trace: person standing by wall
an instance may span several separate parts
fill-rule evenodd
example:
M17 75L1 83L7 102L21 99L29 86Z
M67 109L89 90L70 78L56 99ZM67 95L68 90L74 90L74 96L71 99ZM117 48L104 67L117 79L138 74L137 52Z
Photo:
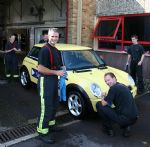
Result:
M11 35L8 42L6 43L5 48L5 70L6 78L10 78L12 76L14 78L18 78L19 76L18 61L16 53L21 51L19 44L15 41L16 37L15 35Z
M98 114L99 114L102 119L103 127L103 131L108 134L106 135L113 136L114 136L113 128L112 123L116 123L120 125L121 129L123 129L123 136L125 137L129 137L130 135L130 126L134 124L136 121L138 117L138 115L137 108L132 95L129 89L129 88L122 84L117 82L116 76L113 73L109 72L104 75L104 79L106 83L110 88L107 95L104 93L102 93L103 98L104 97L101 101L102 102L97 102L96 106ZM116 108L112 108L112 105L116 106L114 107Z
M43 39L40 40L39 43L48 43L48 36L49 35L45 34L43 35Z
M129 47L128 52L127 50L128 56L126 66L128 66L130 60L131 60L130 65L130 73L136 84L138 89L138 93L141 94L144 92L144 87L143 76L142 65L144 58L144 49L142 45L138 44L138 36L136 35L132 35L131 38L133 44ZM137 83L136 81L137 79Z
M56 28L51 28L53 29L49 29L48 34L48 39L49 39L48 43L44 45L44 46L40 51L38 61L38 70L39 74L38 83L38 89L41 100L41 112L38 121L37 131L39 134L38 138L44 142L51 144L52 144L56 141L50 136L52 132L52 126L54 126L56 122L55 121L55 117L57 106L59 101L58 94L58 76L64 76L64 74L65 74L63 70L60 70L62 65L61 57L60 53L55 46L55 45L58 41L59 37L59 34Z

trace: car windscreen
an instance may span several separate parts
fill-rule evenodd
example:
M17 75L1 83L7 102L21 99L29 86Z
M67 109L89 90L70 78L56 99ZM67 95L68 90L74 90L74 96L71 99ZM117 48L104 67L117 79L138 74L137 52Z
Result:
M34 46L29 52L27 56L33 59L38 60L38 55L41 48L39 47Z
M89 50L85 50L87 51L62 51L62 59L67 70L79 70L92 68L104 66L105 64L101 58L93 51Z

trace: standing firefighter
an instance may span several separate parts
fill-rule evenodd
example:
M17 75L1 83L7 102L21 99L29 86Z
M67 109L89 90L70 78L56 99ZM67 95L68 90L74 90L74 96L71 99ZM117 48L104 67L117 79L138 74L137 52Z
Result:
M15 35L11 35L8 42L7 43L5 47L5 67L6 77L9 78L12 76L14 78L18 78L19 76L18 61L17 57L16 52L20 52L21 51L19 46L17 42L15 40L16 36Z
M144 88L143 75L142 66L144 58L144 50L143 46L138 43L138 36L136 35L132 35L131 38L133 44L132 44L128 50L128 57L126 65L128 65L131 58L130 67L130 73L136 84L138 89L138 93L141 94L144 92Z
M38 122L37 131L39 134L38 138L44 142L51 144L55 143L54 139L51 138L51 132L55 130L53 129L52 129L55 124L55 117L57 106L59 101L58 96L58 76L62 76L64 75L64 71L60 69L62 65L62 63L60 53L55 46L59 38L59 33L58 33L56 28L51 28L53 29L49 29L48 36L49 42L46 44L44 46L41 50L39 54L38 67L39 76L38 83L38 89L41 100L41 111Z

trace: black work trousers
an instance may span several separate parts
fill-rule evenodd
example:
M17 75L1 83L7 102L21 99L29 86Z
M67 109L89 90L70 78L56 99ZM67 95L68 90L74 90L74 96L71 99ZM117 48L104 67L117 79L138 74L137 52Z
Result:
M58 104L59 100L58 95L58 77L54 75L50 75L52 76L40 76L38 80L38 90L40 97L41 107L39 116L38 123L37 131L42 134L47 134L49 132L49 128L50 126L55 124L55 117Z
M144 87L143 76L142 65L138 65L138 63L133 61L131 61L130 68L130 73L135 82L135 83L137 86L139 92L143 92L144 91Z
M130 120L127 116L123 115L118 115L114 109L107 105L106 106L102 106L100 102L97 102L96 106L98 114L101 118L102 120L103 126L108 129L112 129L112 123L116 123L122 128L124 128L128 126L132 125L136 122L137 118L138 117L131 119Z
M16 75L20 74L17 72L19 72L18 65L18 60L16 56L17 55L7 55L6 53L5 60L5 74L8 75L14 75L12 76Z

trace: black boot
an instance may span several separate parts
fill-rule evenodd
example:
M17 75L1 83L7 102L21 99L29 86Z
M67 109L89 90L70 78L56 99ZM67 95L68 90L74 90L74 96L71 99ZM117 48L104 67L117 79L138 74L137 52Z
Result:
M44 142L45 143L50 144L54 144L55 142L55 140L51 138L49 134L39 134L38 139Z
M115 136L114 135L113 129L109 128L103 127L102 131L106 134L111 137Z
M123 128L123 136L125 137L129 137L130 135L131 130L130 126L126 126L128 127Z

